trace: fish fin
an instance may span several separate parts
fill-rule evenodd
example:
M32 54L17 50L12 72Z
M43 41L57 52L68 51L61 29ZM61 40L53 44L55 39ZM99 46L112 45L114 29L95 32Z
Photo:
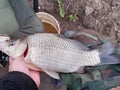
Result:
M84 73L85 69L84 68L86 67L83 66L79 67L79 69L75 72L78 73Z
M119 64L120 62L120 60L116 58L113 56L103 56L101 57L100 58L101 61L99 65L114 64Z
M67 38L71 38L72 35L76 33L75 31L71 30L66 30L64 34L65 37Z
M113 64L117 64L120 63L120 60L119 59L114 57L112 54L113 54L115 50L115 46L110 42L108 42L104 44L99 48L100 55L100 59L101 61L99 65Z
M56 79L60 79L59 75L58 74L58 73L50 71L43 70L45 73Z
M106 42L108 43L105 43L102 45L101 46L99 49L100 55L103 56L108 56L112 54L112 52L113 54L115 50L115 46L110 42Z

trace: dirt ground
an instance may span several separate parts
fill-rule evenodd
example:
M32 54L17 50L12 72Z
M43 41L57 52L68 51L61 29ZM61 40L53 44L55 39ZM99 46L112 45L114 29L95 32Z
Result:
M115 44L119 46L120 42L120 8L120 0L62 0L62 6L65 12L65 17L63 18L60 17L59 12L59 7L57 1L58 0L39 0L40 6L41 7L40 11L44 11L49 13L56 17L60 23L61 27L61 32L63 32L68 29L73 30L79 31L83 30L83 31L87 29L87 30L91 31L95 31L99 33L99 34L104 36L108 39L110 40ZM71 14L76 14L78 18L79 19L75 22L71 22L69 19L69 15Z

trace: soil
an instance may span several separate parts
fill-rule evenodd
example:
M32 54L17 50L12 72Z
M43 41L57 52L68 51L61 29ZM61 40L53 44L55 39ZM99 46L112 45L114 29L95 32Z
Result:
M65 16L64 18L60 17L59 13L59 9L58 5L57 0L39 0L40 4L40 11L44 11L49 13L55 17L60 23L61 29L61 33L62 33L66 30L84 31L93 32L95 31L96 32L100 35L102 35L106 38L113 42L115 44L119 46L120 42L120 30L119 32L120 26L120 0L62 0L62 6L65 12ZM69 16L71 14L76 14L78 18L79 19L75 22L70 21ZM89 41L88 39L87 41Z

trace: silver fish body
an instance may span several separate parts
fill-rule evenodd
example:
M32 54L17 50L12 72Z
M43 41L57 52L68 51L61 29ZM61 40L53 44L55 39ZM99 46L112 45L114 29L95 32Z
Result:
M36 34L34 35L28 36L26 39L26 41L28 45L28 53L25 59L28 63L30 62L45 71L63 72L67 73L72 72L74 72L81 68L81 71L84 71L82 70L84 66L92 66L96 65L100 63L99 52L96 50L91 51L87 51L87 48L82 44L76 41L60 37L58 35L52 34Z
M40 34L36 34L25 37L27 38L16 40L18 41L14 44L16 45L11 46L12 47L12 51L10 48L9 50L10 46L7 47L8 48L6 51L2 50L4 51L2 52L7 52L7 54L13 57L16 57L24 53L27 47L28 49L26 57L25 55L25 60L28 64L31 63L37 67L44 71L51 76L57 79L59 79L59 76L54 72L62 72L66 73L75 72L78 70L82 72L84 67L87 66L93 66L97 65L101 63L100 56L100 54L98 50L96 50L88 51L88 48L87 48L82 44L81 43L74 40L63 38L65 37L61 37L55 34L39 33ZM15 47L16 52L12 52L14 47ZM20 46L19 47L19 48L16 47ZM20 52L17 52L18 51Z

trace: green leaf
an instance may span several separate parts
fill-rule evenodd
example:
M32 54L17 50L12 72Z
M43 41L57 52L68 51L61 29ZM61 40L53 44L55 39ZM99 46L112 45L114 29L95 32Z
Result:
M62 2L62 0L57 0L58 4L61 4Z
M63 19L65 17L65 13L63 8L62 5L62 0L57 0L59 9L59 14Z
M60 16L64 18L65 17L65 13L63 9L61 7L60 9L60 13L59 11Z
M76 20L78 20L77 14L71 14L69 15L70 21L76 22Z

